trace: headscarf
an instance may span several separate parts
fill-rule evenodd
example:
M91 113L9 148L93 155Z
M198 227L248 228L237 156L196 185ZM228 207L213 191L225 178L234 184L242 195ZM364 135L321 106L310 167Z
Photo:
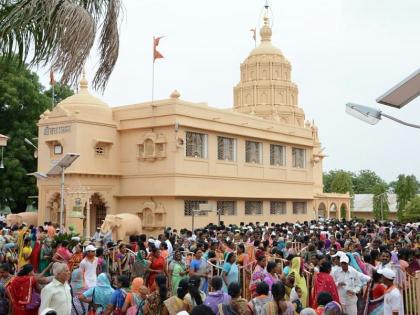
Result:
M327 303L324 309L324 313L326 314L330 312L332 312L334 314L340 314L342 312L342 308L340 304L334 301Z
M97 279L97 284L95 288L94 289L94 300L95 304L102 305L100 306L106 307L109 303L114 290L111 286L110 282L107 275L104 273L100 273Z
M300 288L302 292L302 296L301 300L302 304L302 307L305 308L307 304L308 291L306 283L306 279L301 274L301 257L294 257L292 260L292 265L289 274L289 276L292 272L294 275L295 282L294 284Z
M71 275L71 281L70 285L74 294L78 295L84 291L83 276L82 272L78 268L74 270L73 271Z
M131 292L133 293L140 294L140 290L143 285L144 285L144 281L143 278L139 277L137 277L133 279L131 286Z
M312 308L306 308L304 309L300 312L300 315L316 315L315 309L314 311Z
M146 253L142 250L138 250L136 257L136 261L139 262L144 266L148 265L147 264L147 261L144 259L143 254Z

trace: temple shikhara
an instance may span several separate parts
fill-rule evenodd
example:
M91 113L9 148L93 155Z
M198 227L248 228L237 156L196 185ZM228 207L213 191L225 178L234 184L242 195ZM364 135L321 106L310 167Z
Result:
M211 107L204 103L194 103L183 100L179 92L174 90L167 99L122 106L111 107L89 93L88 81L83 76L78 94L64 100L53 109L42 114L39 121L39 146L38 171L45 173L67 153L79 153L80 157L65 171L64 222L65 226L74 225L83 235L91 235L108 214L131 213L140 216L144 232L157 234L164 227L191 229L193 218L196 227L218 222L218 213L225 224L238 224L242 222L268 222L303 221L323 217L340 217L342 213L350 217L350 196L346 194L323 194L323 151L318 135L318 126L306 119L303 109L299 106L298 87L291 79L291 64L271 42L272 31L269 20L266 16L260 32L261 41L240 66L240 81L233 89L233 107L224 109ZM38 180L39 196L39 225L45 221L60 222L60 175Z

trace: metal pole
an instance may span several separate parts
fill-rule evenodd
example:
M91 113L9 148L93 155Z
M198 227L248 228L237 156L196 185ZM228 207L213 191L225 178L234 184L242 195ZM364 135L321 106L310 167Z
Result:
M383 199L384 195L382 195L381 198L381 219L383 222Z
M221 218L221 209L219 209L217 210L218 214L218 226L220 226Z
M392 116L385 114L381 112L381 116L385 117L389 119L404 125L407 126L414 128L420 129L420 125L413 124L405 122Z
M61 194L60 211L60 235L62 232L63 219L64 205L64 172L65 168L63 167L62 166L61 175Z
M194 218L195 214L194 210L192 210L192 234L194 234Z

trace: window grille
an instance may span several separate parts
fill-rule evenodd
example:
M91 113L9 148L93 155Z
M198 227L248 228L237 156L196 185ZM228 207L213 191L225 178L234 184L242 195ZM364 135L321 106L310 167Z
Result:
M207 157L207 135L205 134L193 132L186 132L186 156L191 157L206 159Z
M245 204L245 215L260 215L263 213L262 206L262 201L246 201Z
M305 168L305 149L297 148L292 148L292 155L293 167L298 168Z
M235 139L231 138L223 137L218 137L218 160L236 161L235 160L236 143Z
M285 215L286 213L286 202L278 201L271 201L270 204L270 214L273 215Z
M306 202L293 202L293 214L306 214L307 212L307 207Z
M104 156L105 154L105 147L103 145L99 145L95 147L95 152L97 156Z
M246 141L246 163L252 163L261 164L262 158L262 143L258 142L250 141Z
M63 148L61 144L55 144L53 148L54 155L61 155L63 152Z
M270 144L270 165L281 166L285 165L284 160L285 153L285 149L284 146L278 145Z
M232 216L236 215L236 202L234 201L217 201L217 208L221 215L227 215Z
M208 202L209 201L199 200L185 200L184 203L184 216L191 216L194 209L195 210L199 210L199 205L202 204L207 204ZM202 212L204 213L198 213L195 215L200 215L204 216L207 215L207 212Z

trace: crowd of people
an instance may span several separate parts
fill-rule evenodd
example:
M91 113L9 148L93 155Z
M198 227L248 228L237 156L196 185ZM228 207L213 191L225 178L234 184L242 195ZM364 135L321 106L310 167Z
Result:
M405 315L403 298L407 291L406 278L420 270L420 225L370 221L366 222L327 220L320 220L301 223L254 223L224 226L209 225L194 231L167 228L155 237L143 234L130 236L128 240L112 240L108 234L106 238L98 231L90 241L66 234L67 238L50 222L38 227L21 225L11 227L1 224L0 245L0 314L26 315L39 314L80 315L84 314L171 315L179 314L220 315L292 315L296 314L337 315L345 314L352 315Z

